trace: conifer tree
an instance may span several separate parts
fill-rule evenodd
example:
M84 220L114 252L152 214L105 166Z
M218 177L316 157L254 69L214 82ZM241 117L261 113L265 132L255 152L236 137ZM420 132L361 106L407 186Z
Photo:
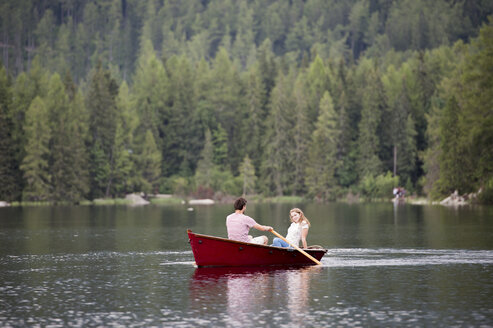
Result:
M171 169L170 173L174 174L179 173L183 175L189 175L189 172L193 171L198 160L201 147L203 140L200 133L197 133L202 127L196 108L197 100L194 96L195 82L194 71L188 59L184 56L177 57L173 55L166 63L166 70L168 74L167 105L167 113L168 117L160 127L160 133L163 137L163 153L166 154L167 164Z
M142 30L140 36L140 49L143 49L147 46L143 44L150 41L153 47L158 46L158 40L161 30L156 28L157 22L158 5L156 0L149 0L142 6L146 6L145 11L145 15L146 19L143 22Z
M53 58L53 67L54 71L58 72L62 72L70 68L70 63L67 62L66 59L70 58L70 50L72 46L71 44L74 38L71 34L72 30L72 22L71 17L67 23L68 24L62 24L58 30L58 33L54 47L55 58Z
M260 168L263 151L263 147L262 143L265 133L265 121L267 116L265 88L257 64L251 68L247 74L246 91L247 111L246 126L248 126L245 132L245 140L247 141L245 146L246 152L256 168Z
M145 138L141 153L140 152L138 161L139 165L139 168L141 172L141 190L146 193L156 192L158 190L159 180L161 177L161 153L157 147L152 133L149 129L145 134Z
M256 54L256 49L254 39L254 33L253 10L248 8L247 2L240 2L239 7L238 20L238 28L231 52L234 58L238 59L243 69L248 67L253 64L254 59Z
M17 77L15 82L12 87L12 106L15 128L15 132L14 136L15 142L21 149L19 153L21 159L23 156L22 150L25 144L23 126L25 114L29 108L31 103L36 96L43 98L46 96L49 83L49 75L45 68L42 67L38 55L33 60L29 72L19 74Z
M132 94L132 106L138 110L139 123L135 131L135 143L137 149L143 145L145 136L148 130L152 132L154 141L164 158L169 158L169 164L168 161L162 163L162 172L166 177L178 171L179 161L177 165L174 159L178 156L176 148L172 151L177 136L175 130L167 128L173 120L172 113L168 104L168 90L169 86L168 79L163 63L157 59L151 43L148 39L144 43L144 47L138 61L134 81L134 88Z
M262 43L258 49L257 54L257 60L259 67L258 71L261 76L262 81L265 88L265 93L266 99L270 99L272 90L277 82L275 80L278 75L278 66L275 59L275 54L273 53L272 44L271 40L267 38Z
M248 194L253 194L255 191L256 176L255 175L255 169L248 155L246 155L243 161L240 166L239 170L242 181L243 186L242 191L242 195L244 196Z
M104 152L102 148L100 140L96 140L96 142L91 146L90 151L90 163L91 193L91 198L93 199L97 198L104 197L104 191L106 190L108 179L110 172L110 165Z
M356 183L357 179L357 159L358 147L357 143L358 131L358 124L360 120L360 103L353 75L354 70L345 70L344 63L341 59L336 77L337 78L335 94L340 95L334 100L337 100L336 112L338 113L338 119L340 131L338 154L338 158L341 164L336 171L339 185L348 187Z
M123 38L125 31L124 32L125 24L123 14L123 10L121 2L117 0L112 0L110 5L108 16L109 31L107 41L108 55L108 59L109 63L113 66L124 66L125 60L126 50L123 46L124 42Z
M465 67L462 78L464 85L468 88L462 88L466 105L466 114L468 119L463 120L464 130L467 131L465 138L465 143L470 142L468 146L471 150L472 154L471 161L473 164L471 169L476 181L476 186L470 188L478 189L489 183L491 189L493 185L493 140L493 117L492 113L493 95L493 77L491 73L493 68L493 17L490 16L488 22L484 24L480 31L479 37L472 41L471 49L464 61ZM488 202L493 202L490 198Z
M70 151L67 138L69 130L67 116L69 109L69 102L64 86L58 73L51 75L46 105L47 104L51 126L52 136L50 143L50 147L51 159L50 164L52 193L51 198L57 201L63 200L69 181L73 178L67 170L69 165L73 163L72 153Z
M306 168L308 156L311 133L310 125L308 121L308 101L303 87L305 83L303 74L299 74L293 90L294 102L294 117L293 138L293 146L291 150L293 161L293 165L294 169L292 179L292 185L291 189L293 194L306 194L305 182Z
M329 93L326 90L320 102L320 113L313 132L309 150L308 161L306 169L306 182L308 189L310 195L319 199L324 200L330 199L334 197L334 191L336 184L335 172L337 167L337 152L339 136L339 129L336 114L334 110L332 99Z
M11 201L19 198L21 193L19 186L20 174L18 167L17 154L17 150L15 145L15 141L13 137L14 131L14 125L12 121L11 94L11 89L8 77L4 67L0 65L0 199L2 200Z
M219 123L217 127L213 132L212 140L213 146L213 161L215 165L224 169L227 167L228 154L227 139L227 132L223 129L221 124Z
M131 154L133 151L133 134L138 123L138 119L134 109L130 106L129 91L126 82L123 82L119 89L119 93L117 97L117 107L118 111L115 138L113 169L112 173L113 187L111 194L121 195L127 192L131 191L131 174L133 169L132 164Z
M71 182L71 187L72 200L78 201L86 198L90 190L90 177L89 152L87 146L90 140L89 129L89 115L84 103L84 98L82 93L79 89L75 94L70 104L69 103L70 108L67 119L69 123L68 138L70 146L70 150L73 154L74 161L70 166L70 170L72 170L74 179Z
M305 17L302 17L289 31L286 37L286 50L291 51L297 53L297 58L300 59L304 53L310 50L310 47L313 43L312 37L309 31L308 23Z
M228 54L224 48L220 48L214 61L211 73L211 86L209 98L211 104L215 110L215 116L217 120L226 130L228 137L228 151L230 170L237 170L243 157L242 148L244 137L244 128L241 119L245 110L245 100L242 93L243 87L237 70L231 62Z
M116 96L118 92L118 87L115 80L111 76L109 71L103 69L100 63L97 68L93 73L90 81L86 98L86 105L89 115L90 152L92 157L90 170L91 174L91 195L93 198L105 196L109 197L109 190L111 190L112 181L110 175L113 168L114 152L113 154L116 131L117 115L116 100ZM102 177L104 171L107 175Z
M14 167L19 167L25 156L26 141L26 136L24 132L25 116L33 99L37 96L42 98L46 96L49 83L49 76L46 70L40 64L39 55L33 59L29 72L19 74L12 86L11 97L11 103L9 106L12 125L11 138L12 136L15 160ZM20 169L17 174L12 176L15 180L20 192L24 188L24 182Z
M48 120L48 110L43 100L38 95L32 102L26 114L26 121L24 127L27 143L26 142L25 156L20 167L23 173L26 185L23 191L23 200L28 201L37 201L50 199L51 194L50 190L51 184L49 161L49 144L51 136L50 126Z
M426 133L427 137L428 148L423 153L422 157L424 162L423 166L425 174L420 181L423 187L423 192L433 199L438 197L438 188L436 188L436 181L438 181L440 172L439 158L441 150L440 149L440 138L439 134L440 126L440 113L442 109L440 108L442 105L438 97L431 103L430 114L427 118L427 124L428 128Z
M463 133L460 125L463 118L456 96L452 95L445 106L440 123L440 143L441 147L440 162L440 177L435 188L438 188L440 194L449 194L456 190L463 192L469 189L473 180L471 169L469 164L470 156L469 150L466 145L462 143Z
M378 131L383 111L386 105L382 87L379 75L375 69L370 69L366 81L366 86L363 90L362 107L361 120L359 124L359 132L358 143L359 147L358 164L358 169L360 180L366 176L375 176L381 173L382 168L382 164L378 155L380 142L379 140Z
M211 131L207 129L205 133L205 138L204 147L201 152L201 157L199 161L197 166L196 177L195 176L197 187L203 187L207 188L211 187L212 183L212 178L214 167L214 146L212 140L212 136Z
M198 118L202 124L204 130L213 125L216 121L214 113L214 109L210 97L210 92L212 88L211 81L211 73L209 65L207 61L202 58L197 64L195 76L194 92L193 96L197 104L196 113Z
M267 122L267 131L265 141L265 150L263 163L261 170L263 189L267 192L274 192L274 194L279 196L283 195L286 190L293 171L292 160L289 155L291 144L293 139L290 131L292 127L292 114L294 107L292 93L291 76L285 76L280 73L275 87L272 92L271 109Z
M308 95L309 106L308 119L309 122L313 122L313 125L317 120L318 116L318 108L321 99L325 92L326 91L330 91L330 80L328 71L323 62L321 58L317 55L316 57L310 65L307 71L306 82L306 91Z
M53 67L53 61L56 56L55 55L53 50L55 45L56 35L56 31L55 18L52 9L47 9L39 22L36 27L35 33L39 45L37 51L42 66L49 69Z
M416 155L416 143L415 139L416 135L410 107L410 102L407 95L405 83L403 85L393 111L392 110L390 129L391 133L390 138L392 142L394 158L395 174L400 177L402 183L410 179L415 180L414 172L415 174Z
M46 102L52 121L51 129L52 133L51 143L51 177L52 193L51 198L57 201L67 201L77 202L85 198L89 190L89 172L86 145L88 126L88 115L86 115L82 94L78 93L73 95L71 102L59 75L56 72L51 78ZM70 85L70 76L68 85Z

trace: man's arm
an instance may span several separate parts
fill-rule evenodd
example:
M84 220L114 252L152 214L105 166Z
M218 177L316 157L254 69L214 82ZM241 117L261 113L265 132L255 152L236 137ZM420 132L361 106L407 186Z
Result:
M252 227L254 228L261 231L269 231L274 229L270 226L266 226L258 224L256 224Z

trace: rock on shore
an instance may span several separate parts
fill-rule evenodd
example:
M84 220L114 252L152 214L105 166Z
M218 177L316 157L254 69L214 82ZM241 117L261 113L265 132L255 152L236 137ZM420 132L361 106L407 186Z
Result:
M461 195L459 195L457 190L448 197L439 202L441 205L452 206L458 206L465 205L469 204L477 198L478 194L480 194L482 190L480 189L477 193L473 193Z
M130 194L126 195L125 199L131 202L131 205L148 205L150 202L144 199L141 195L137 194Z

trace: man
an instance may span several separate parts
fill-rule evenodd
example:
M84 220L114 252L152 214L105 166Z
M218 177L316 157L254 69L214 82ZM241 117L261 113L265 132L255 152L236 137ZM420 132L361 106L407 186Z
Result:
M227 216L226 223L228 234L228 238L234 240L259 244L267 245L268 241L268 236L261 236L254 238L248 234L250 228L254 228L261 231L269 231L273 229L271 226L266 226L258 224L254 219L248 216L244 215L246 209L246 205L247 201L243 198L240 197L235 201L234 206L235 212Z

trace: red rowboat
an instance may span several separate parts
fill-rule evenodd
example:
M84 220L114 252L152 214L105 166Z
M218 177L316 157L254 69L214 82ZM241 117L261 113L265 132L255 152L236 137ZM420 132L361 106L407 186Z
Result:
M225 238L211 236L193 233L191 230L187 231L197 267L228 266L260 266L283 265L293 266L314 265L313 261L298 251L292 248L285 248L248 243L236 241ZM322 248L309 248L303 250L313 257L319 260L326 254L327 250Z

